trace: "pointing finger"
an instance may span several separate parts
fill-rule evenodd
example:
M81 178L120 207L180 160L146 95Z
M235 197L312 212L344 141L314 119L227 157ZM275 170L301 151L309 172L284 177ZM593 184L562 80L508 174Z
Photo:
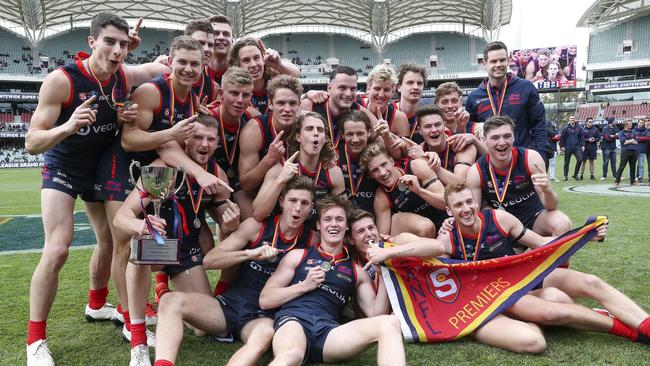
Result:
M139 32L140 27L143 21L143 19L141 16L137 21L133 29L134 32Z
M87 108L98 98L96 97L98 96L94 95L84 101L78 108Z
M272 143L276 143L276 142L280 141L280 140L282 137L284 133L284 130L281 130L276 136L273 141Z
M286 162L293 163L295 159L296 159L299 154L299 151L296 151L290 158L286 160Z

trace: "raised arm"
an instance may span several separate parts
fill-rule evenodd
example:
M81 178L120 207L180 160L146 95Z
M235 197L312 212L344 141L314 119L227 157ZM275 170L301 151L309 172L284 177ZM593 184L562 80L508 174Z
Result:
M263 184L254 200L252 205L253 209L253 215L258 221L262 221L271 214L278 200L284 185L294 176L298 173L298 166L294 161L297 157L299 153L297 151L294 155L285 161L284 165L277 164L270 169L265 176Z
M277 163L280 163L285 153L285 149L283 145L282 138L284 131L280 131L269 147L267 154L260 160L259 153L263 147L263 138L260 127L256 120L251 120L242 129L239 141L239 149L240 153L239 162L240 182L243 189L248 191L252 191L260 187L263 183L265 174Z
M255 249L244 249L249 243L255 241L263 225L251 217L242 223L237 230L232 233L217 246L208 252L203 261L203 265L205 269L225 269L239 264L247 260L258 259L266 259L278 253L276 249L267 245L259 247Z
M374 203L374 211L375 211L377 227L379 232L390 236L392 215L390 205L389 198L381 187L378 187L375 194Z
M388 314L390 309L390 303L385 286L382 284L381 273L375 274L381 279L376 293L368 273L358 265L354 264L357 275L357 282L355 299L360 308L367 317L371 317L386 314Z

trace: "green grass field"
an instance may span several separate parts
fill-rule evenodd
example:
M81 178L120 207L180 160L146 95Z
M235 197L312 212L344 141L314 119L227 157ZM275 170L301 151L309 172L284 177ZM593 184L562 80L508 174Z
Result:
M650 196L621 197L572 193L563 189L570 186L593 184L589 181L578 182L572 181L553 184L561 199L561 209L568 214L576 225L582 224L589 215L609 215L610 227L607 240L603 243L592 243L577 253L571 261L571 268L598 275L634 299L645 309L650 309L650 248L648 236ZM542 355L522 356L481 345L470 339L444 344L410 344L406 346L408 365L452 364L457 365L492 364L507 365L647 365L650 359L650 348L610 335L575 331L562 328L550 328L546 330L548 348ZM83 317L83 310L87 301L89 249L71 250L68 262L60 274L58 294L48 322L48 340L58 365L124 365L129 363L129 345L121 340L119 329L108 323L86 323ZM0 255L0 352L0 365L25 365L25 343L27 330L29 286L31 275L40 257L38 253ZM36 169L0 170L0 251L42 247L42 227L39 219L22 221L7 215L30 215L39 213L40 170ZM206 338L196 338L187 332L177 364L182 365L224 364L239 346L217 344ZM376 346L348 363L352 365L375 364ZM92 238L86 226L75 227L76 244L91 244ZM116 303L116 292L111 288L109 302ZM32 234L23 237L14 230L17 225L21 232ZM260 363L268 363L271 357L268 353ZM561 177L561 156L556 176ZM597 306L593 301L583 301L587 306ZM211 273L213 284L218 273ZM602 184L612 184L611 172L610 179ZM596 175L600 178L600 166Z

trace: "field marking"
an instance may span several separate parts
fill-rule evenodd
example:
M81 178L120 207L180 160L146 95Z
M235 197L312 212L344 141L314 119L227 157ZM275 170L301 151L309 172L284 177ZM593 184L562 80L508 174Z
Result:
M601 195L635 197L650 197L650 186L628 185L615 186L611 184L595 184L591 185L582 185L565 187L564 190L568 192L574 193L594 195Z
M17 217L24 218L37 218L42 217L42 214L38 213L40 214L11 214L3 215L5 214L0 214L0 219L5 218L19 218ZM81 213L85 213L85 211L84 210L80 210L78 211L74 211L73 214ZM10 206L13 207L17 207L15 206Z
M23 254L42 253L43 249L44 248L40 248L38 249L34 249L16 250L4 251L0 251L0 256L6 255L19 254ZM93 248L97 245L96 244L90 245L71 246L70 245L69 250L76 250Z

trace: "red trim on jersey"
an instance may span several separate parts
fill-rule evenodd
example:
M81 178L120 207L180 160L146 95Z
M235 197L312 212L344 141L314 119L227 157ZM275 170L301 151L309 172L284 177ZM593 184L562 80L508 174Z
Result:
M530 169L529 170L528 159L528 154L529 150L527 149L526 149L524 151L524 163L526 171L529 177L532 175Z
M261 227L258 235L254 242L252 242L246 247L251 248L255 248L259 243L264 232L266 224L266 220L260 224L262 224L262 227Z
M70 94L67 101L65 102L64 102L63 106L67 108L70 107L74 99L75 93L75 87L72 79L68 72L62 68L60 69L68 79L70 83Z
M480 183L481 188L483 189L486 187L485 184L485 180L484 182L482 171L479 164L477 162L475 165L478 172L479 173Z
M259 116L254 118L254 120L256 120L258 125L260 129L260 132L262 136L262 148L264 147L265 139L265 134L263 124L261 120L261 116Z
M302 249L303 252L300 260L299 263L302 263L307 255L307 249Z
M155 86L158 91L158 94L159 98L157 106L154 111L154 115L155 115L159 114L162 108L163 101L162 100L162 91L159 86L155 83L150 83ZM174 113L172 112L170 111L170 113Z
M491 209L492 213L493 220L495 224L501 233L507 238L509 237L509 234L502 228L497 219L496 214L494 209Z

